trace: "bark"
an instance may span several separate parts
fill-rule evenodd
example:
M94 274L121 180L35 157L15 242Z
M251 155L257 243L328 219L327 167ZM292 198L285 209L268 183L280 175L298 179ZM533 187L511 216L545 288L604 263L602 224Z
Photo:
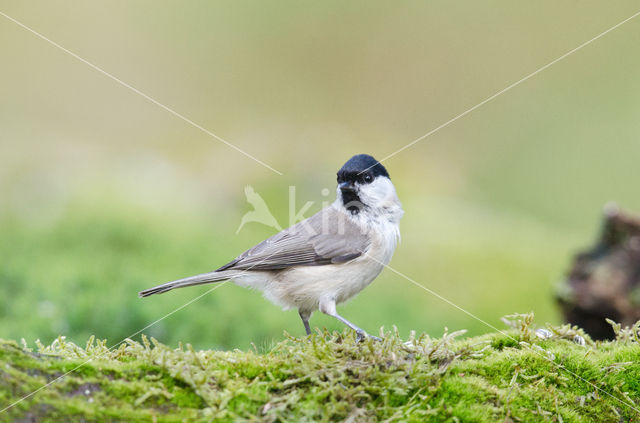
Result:
M565 281L558 293L557 298L567 322L580 326L595 339L614 339L614 334L611 325L606 322L606 318L619 322L624 326L630 326L640 319L640 216L621 210L615 205L607 205L604 211L604 220L600 236L596 243L592 248L577 255Z

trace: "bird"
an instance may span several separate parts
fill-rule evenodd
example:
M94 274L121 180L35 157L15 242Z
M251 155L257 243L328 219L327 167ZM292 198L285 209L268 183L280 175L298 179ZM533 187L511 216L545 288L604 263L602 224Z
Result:
M267 299L284 309L297 309L307 335L311 335L310 317L317 310L336 319L355 331L358 340L369 338L379 340L337 313L337 305L350 300L371 283L389 263L400 239L399 223L404 213L401 203L386 168L371 155L357 154L349 159L337 172L336 200L315 214L272 236L244 252L228 263L213 271L165 283L139 292L140 297L164 293L174 289L229 280L242 287L260 290Z

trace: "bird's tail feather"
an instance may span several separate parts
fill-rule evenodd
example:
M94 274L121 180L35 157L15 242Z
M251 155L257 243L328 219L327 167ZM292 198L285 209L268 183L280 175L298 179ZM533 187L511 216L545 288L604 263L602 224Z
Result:
M215 271L213 272L205 273L177 280L165 283L139 292L139 297L145 297L156 294L160 294L174 289L179 288L210 283L223 281L231 278L238 272L230 271Z

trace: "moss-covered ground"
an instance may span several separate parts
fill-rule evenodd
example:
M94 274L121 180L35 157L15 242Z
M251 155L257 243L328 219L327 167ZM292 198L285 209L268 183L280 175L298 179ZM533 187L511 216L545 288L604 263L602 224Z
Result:
M188 345L172 348L143 337L142 343L127 341L116 348L108 349L105 342L90 340L84 348L61 339L48 346L38 345L34 351L13 341L0 341L0 407L4 408L50 382L49 386L0 413L0 421L329 421L452 421L477 422L500 421L611 422L640 421L640 349L636 329L617 329L618 339L612 342L593 342L578 329L566 326L534 331L530 316L516 316L509 331L462 339L459 333L446 333L438 339L421 334L402 341L395 332L386 332L382 343L371 340L357 342L352 332L319 333L306 338L288 338L265 353L254 351L196 351Z

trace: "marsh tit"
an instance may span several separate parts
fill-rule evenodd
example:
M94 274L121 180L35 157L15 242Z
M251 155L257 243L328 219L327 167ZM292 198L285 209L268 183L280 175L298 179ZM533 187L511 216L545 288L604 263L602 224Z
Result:
M297 308L307 334L311 334L309 320L313 312L318 310L341 321L356 332L359 339L369 336L366 332L337 313L336 305L351 299L373 281L391 259L399 238L399 222L403 214L403 210L386 168L371 156L362 154L350 158L337 173L337 200L316 214L282 231L251 248L233 260L214 271L166 283L140 292L140 297L163 293L177 288L229 280L240 286L261 290L266 298L285 309Z

